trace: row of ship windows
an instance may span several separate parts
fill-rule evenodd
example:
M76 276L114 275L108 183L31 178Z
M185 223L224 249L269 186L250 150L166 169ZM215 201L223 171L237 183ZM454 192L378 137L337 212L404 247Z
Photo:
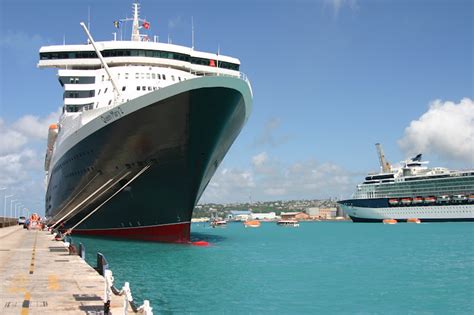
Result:
M387 214L398 215L403 214L408 215L417 214L421 214L432 213L447 214L455 212L458 213L469 213L473 211L467 210L463 210L455 209L451 211L411 211L405 212L389 211L385 211L383 212Z
M148 50L138 49L128 50L119 49L115 50L105 50L101 52L103 57L146 57L170 59L188 62L195 64L213 67L216 67L239 71L239 64L235 64L233 63L204 58L192 57L190 55L173 52L154 50ZM64 52L44 53L40 53L40 60L71 59L81 59L98 58L97 54L93 51L79 51L77 52Z
M396 188L399 187L420 187L418 186L427 187L434 187L443 185L450 185L468 182L473 180L474 178L466 178L461 180L458 178L455 178L451 179L446 179L434 181L428 181L415 183L411 182L397 182L387 185L381 185L378 187L390 187L390 189ZM379 183L377 182L373 182L377 184Z
M58 78L59 81L62 87L65 84L95 84L95 77L74 77L64 76ZM150 79L167 80L165 74L155 73L135 73L135 79ZM183 81L187 79L179 76L171 75L171 81ZM127 81L129 78L129 73L124 73L124 77ZM106 81L105 80L105 75L101 75L102 82ZM120 79L120 73L117 73L117 78Z
M63 112L79 112L83 111L92 110L94 107L94 103L88 103L90 104L78 105L67 105L64 107L63 108ZM111 103L111 99L109 102L109 106Z
M88 104L74 105L65 105L63 108L63 112L78 112L90 110L94 109L94 103L86 103ZM137 91L154 91L158 89L160 87L154 86L137 86ZM126 91L126 86L122 86L122 91ZM108 105L111 105L112 101L113 100L109 100ZM104 92L104 95L107 91L107 87ZM96 104L96 109L98 105L98 101ZM99 95L101 90L99 90L98 95ZM74 98L74 96L67 96L70 97ZM74 93L71 94L74 95Z
M55 173L61 169L63 167L69 163L80 158L84 157L93 153L95 151L92 149L90 150L81 152L76 154L68 159L63 161L54 167L53 172L54 173ZM92 168L93 170L93 167Z
M167 80L165 74L146 72L148 73L135 73L135 79L150 79ZM171 75L171 81L179 81L186 80L186 78L183 78L183 79L179 76ZM124 79L127 80L129 79L129 73L124 73ZM102 82L106 81L105 80L105 75L102 75ZM120 73L117 73L117 79L120 79Z
M371 185L366 187L377 187L377 189L412 189L430 187L446 187L462 185L470 185L468 184L474 185L474 177L471 177L467 179L469 180L458 181L460 180L454 181L446 181L434 183L425 183L415 184L417 185L412 184L404 183L406 184L397 183L386 185Z

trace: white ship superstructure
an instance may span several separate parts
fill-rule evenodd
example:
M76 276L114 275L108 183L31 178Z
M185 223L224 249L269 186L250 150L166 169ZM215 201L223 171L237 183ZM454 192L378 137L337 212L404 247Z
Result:
M428 162L421 161L422 155L420 154L415 157L403 162L401 167L397 168L387 167L383 159L381 157L382 172L368 175L363 183L359 184L351 199L339 202L345 213L349 215L354 222L377 222L387 219L395 219L401 221L405 221L412 218L417 218L423 221L474 221L474 170L455 171L439 167L431 168L427 167Z

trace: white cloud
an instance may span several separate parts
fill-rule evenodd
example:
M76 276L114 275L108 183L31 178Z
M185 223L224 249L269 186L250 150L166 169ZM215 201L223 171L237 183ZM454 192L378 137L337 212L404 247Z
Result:
M266 152L262 152L262 153L256 155L252 157L252 164L256 167L262 166L268 159L268 156Z
M19 132L14 130L10 126L6 126L3 120L0 117L0 157L5 154L13 152L17 152L26 144L28 140L26 136Z
M357 0L325 0L325 4L331 6L334 14L334 17L338 18L339 13L343 7L347 7L353 11L354 11L358 10L359 6L358 5Z
M405 130L403 138L398 141L399 146L406 154L411 155L418 153L432 153L438 155L443 158L463 162L474 163L474 101L468 98L464 98L458 103L447 101L436 100L430 104L428 111L416 120L412 121Z
M20 132L28 137L42 139L47 139L48 128L51 123L57 122L61 113L60 107L56 112L52 112L47 116L43 118L37 117L39 116L27 115L22 117L12 125L14 129Z
M6 194L14 194L16 199L22 203L27 207L43 213L41 200L44 198L44 174L43 167L48 125L57 121L59 115L59 111L50 114L44 117L40 117L32 115L27 115L10 124L5 123L1 117L0 120L0 187L7 187Z
M168 28L170 29L174 29L182 25L182 20L181 16L177 16L168 20Z
M265 151L250 158L248 169L242 170L226 168L222 171L215 174L203 196L202 202L221 202L248 201L250 197L254 200L289 199L320 198L347 196L353 191L356 183L360 178L348 172L341 167L331 163L319 163L314 160L302 161L287 165L277 159L269 157Z
M281 125L281 120L275 117L266 121L260 134L256 137L254 142L254 146L258 148L259 147L266 146L275 147L285 143L288 141L289 137L288 135L278 135L278 130Z
M0 185L4 187L6 186L15 185L26 180L30 178L29 172L38 170L39 168L41 171L41 159L38 154L34 151L30 149L24 149L17 153L13 153L5 155L0 156L0 171L2 175L0 178Z
M203 199L219 202L226 202L226 198L233 195L237 196L246 200L255 186L253 175L250 171L246 170L224 168L223 170L218 169L213 178L206 189L204 193Z

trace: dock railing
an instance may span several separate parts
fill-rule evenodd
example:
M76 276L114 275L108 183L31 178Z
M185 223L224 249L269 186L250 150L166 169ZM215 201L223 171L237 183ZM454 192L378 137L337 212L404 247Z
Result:
M96 260L97 262L96 271L104 277L105 282L103 303L104 301L104 314L110 314L110 301L113 294L117 296L123 296L123 314L128 314L129 305L134 313L140 313L146 315L153 315L149 300L144 300L143 304L139 306L136 305L132 295L129 282L125 282L123 286L119 291L114 285L114 279L112 271L109 268L108 262L104 254L98 252ZM69 249L70 254L78 255L85 261L85 247L81 242L77 248L73 243L72 238L68 235L64 235L57 231L51 231L53 235L53 239L57 241L63 241L64 246Z
M146 315L153 315L152 308L148 300L144 300L143 304L137 307L134 301L130 287L129 282L125 282L121 290L118 290L114 285L114 279L112 271L106 268L104 276L105 284L104 313L108 314L110 307L110 301L112 294L119 296L123 296L123 308L124 314L128 314L128 308L129 304L134 313L142 313Z

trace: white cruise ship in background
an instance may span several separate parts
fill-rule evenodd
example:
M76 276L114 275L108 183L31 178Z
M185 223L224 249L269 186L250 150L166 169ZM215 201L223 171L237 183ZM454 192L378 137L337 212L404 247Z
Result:
M80 23L89 39L86 44L45 46L40 49L39 68L57 68L59 82L64 89L63 112L58 123L50 126L45 164L47 175L46 214L54 228L72 229L72 233L121 237L144 240L174 242L188 242L192 211L218 166L243 127L251 112L252 94L250 83L240 71L240 61L235 58L213 53L201 52L189 47L153 41L139 30L149 28L149 22L139 18L139 6L134 2L131 39L95 42L85 25Z
M403 162L401 167L395 169L386 161L381 146L377 144L382 172L375 174L369 174L361 184L357 185L357 189L351 199L340 201L339 204L346 214L350 216L353 222L380 222L386 219L394 219L398 221L405 221L416 218L422 222L445 221L474 221L474 170L455 171L440 167L430 168L426 166L429 162L423 162L421 153L413 158Z

